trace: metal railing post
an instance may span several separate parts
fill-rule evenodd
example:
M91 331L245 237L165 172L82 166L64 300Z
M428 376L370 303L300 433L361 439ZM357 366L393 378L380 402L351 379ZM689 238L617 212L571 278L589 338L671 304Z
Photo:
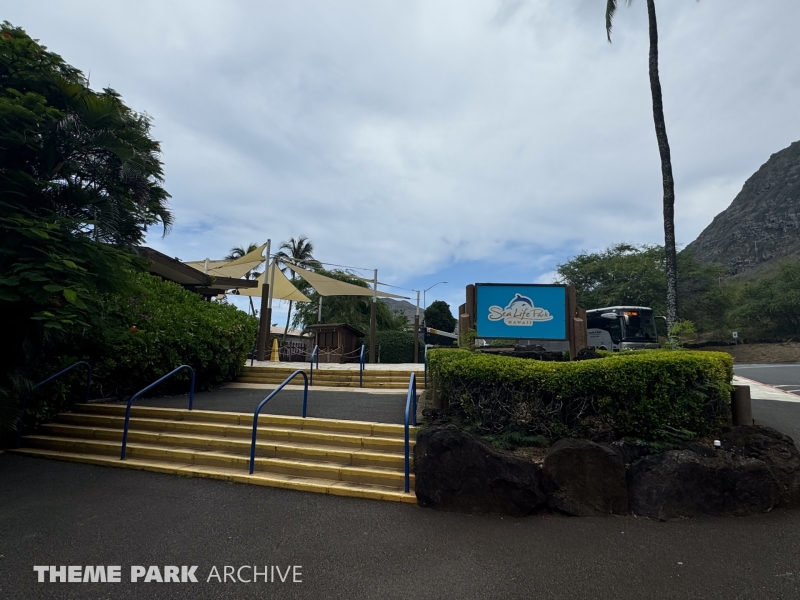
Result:
M365 367L365 346L363 343L361 347L360 358L360 387L364 388L363 387L363 374Z
M314 359L316 355L317 365L317 369L319 369L319 348L316 344L311 354L310 361L310 376L309 385L313 385Z
M410 444L409 423L410 417L415 427L416 425L416 410L417 406L416 391L416 378L413 372L410 377L404 419L404 489L405 493L409 493L410 487ZM412 407L413 404L413 415L409 414Z
M136 393L129 399L126 408L121 449L120 460L125 460L126 454L126 448L132 402L151 389L155 387L182 369L189 369L191 374L189 400L189 410L192 410L193 404L195 381L195 373L193 368L188 365L181 365L175 369Z
M253 419L253 426L251 438L251 445L249 471L250 475L254 473L255 457L257 434L258 418L260 411L265 404L288 384L292 379L298 375L302 376L304 380L304 389L302 417L306 419L309 381L308 376L301 370L296 370L282 383L265 398L260 403L254 412Z
M32 395L35 390L43 385L52 381L64 374L81 365L85 365L88 369L85 401L88 403L90 399L91 386L93 374L92 366L87 362L83 361L78 361L33 386L29 392L25 394L23 398L21 414L17 429L17 447L20 447L27 407L28 400Z

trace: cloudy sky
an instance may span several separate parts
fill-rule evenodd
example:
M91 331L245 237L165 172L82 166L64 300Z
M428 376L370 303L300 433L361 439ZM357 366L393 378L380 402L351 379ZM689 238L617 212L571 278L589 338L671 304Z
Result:
M461 304L464 284L480 281L550 283L555 265L582 251L600 250L615 242L658 243L663 240L660 169L650 102L646 5L642 0L620 7L611 46L604 35L604 0L252 1L168 1L106 2L34 0L4 3L2 16L87 73L94 88L114 87L131 107L153 116L177 223L167 238L151 231L147 244L185 260L222 257L232 246L308 235L321 261L378 270L381 281L419 290L444 280L426 297ZM748 177L774 153L800 138L799 3L795 0L659 0L661 78L676 181L676 223L678 242L686 245L731 201Z

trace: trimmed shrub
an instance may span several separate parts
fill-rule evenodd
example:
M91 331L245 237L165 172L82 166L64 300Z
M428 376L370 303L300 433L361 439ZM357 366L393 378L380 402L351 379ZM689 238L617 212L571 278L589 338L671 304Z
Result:
M521 427L531 434L541 434L551 439L581 434L587 420L600 418L618 437L629 436L651 441L670 441L710 433L729 418L729 398L733 359L726 353L657 350L608 354L599 359L574 362L546 362L488 355L459 350L429 350L429 367L436 375L441 394L450 404L461 408L468 424L486 433L496 433Z
M414 362L414 337L413 333L401 331L378 331L376 337L376 342L379 349L381 363L393 364L402 363L410 363ZM419 342L419 360L422 361L424 354L424 346L421 336ZM365 349L367 353L369 350L369 336L364 338Z
M257 320L234 306L217 302L208 302L178 285L146 274L141 274L135 279L141 290L133 296L114 296L108 299L104 331L100 332L101 344L92 349L97 380L102 387L102 396L121 396L138 390L182 364L187 364L196 370L196 389L207 389L234 379L240 374L248 354L252 349L258 325ZM158 392L183 392L187 390L188 372L181 372L161 387Z

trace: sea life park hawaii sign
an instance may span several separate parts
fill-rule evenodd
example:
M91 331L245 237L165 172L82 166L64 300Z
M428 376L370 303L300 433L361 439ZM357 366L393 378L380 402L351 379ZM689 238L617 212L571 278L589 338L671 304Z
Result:
M567 285L515 284L475 284L476 292L476 333L479 338L497 338L555 340L568 340L567 317Z

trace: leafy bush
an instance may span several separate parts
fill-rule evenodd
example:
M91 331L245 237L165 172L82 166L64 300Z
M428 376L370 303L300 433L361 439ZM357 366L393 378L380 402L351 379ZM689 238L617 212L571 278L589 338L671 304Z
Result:
M574 362L545 362L488 355L459 350L436 350L429 352L429 367L436 375L441 395L451 406L456 405L464 412L466 420L486 433L495 434L523 427L529 434L555 438L581 434L588 421L600 419L617 436L629 436L652 441L674 440L675 435L703 435L712 431L728 418L730 382L732 378L732 358L724 353L658 350L607 354L600 359Z
M410 363L414 362L414 337L413 333L401 331L378 331L376 335L376 340L379 350L380 362L389 364L406 363ZM421 336L419 342L419 360L422 361L424 354L424 346ZM364 341L366 347L364 351L369 352L369 337L367 336Z
M98 346L92 349L95 359L97 378L104 396L120 396L141 388L182 364L187 364L195 369L198 389L206 389L234 379L240 372L253 345L258 324L256 319L228 304L207 301L175 284L144 273L135 278L141 289L133 295L118 295L110 297L107 304L106 331ZM189 372L182 372L164 386L163 391L185 391Z

